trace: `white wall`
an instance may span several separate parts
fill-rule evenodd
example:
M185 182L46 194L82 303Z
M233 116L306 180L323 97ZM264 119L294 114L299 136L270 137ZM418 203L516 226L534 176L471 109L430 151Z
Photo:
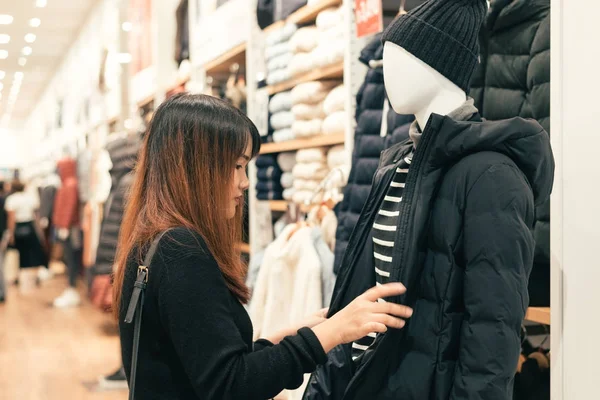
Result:
M600 2L575 2L564 0L552 0L552 84L551 107L552 143L557 165L552 203L551 227L552 277L552 400L600 399L600 349L598 338L600 331L600 253L600 155L600 102L598 96L600 92L600 47L597 42L600 35L598 20L600 13Z
M23 141L16 135L14 131L0 129L0 168L9 168L11 169L19 167L25 154L25 150L23 146Z

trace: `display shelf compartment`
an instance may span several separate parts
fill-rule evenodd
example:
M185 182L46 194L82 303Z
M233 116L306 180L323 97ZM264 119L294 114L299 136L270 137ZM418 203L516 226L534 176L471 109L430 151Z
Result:
M261 146L260 154L269 154L311 148L337 145L344 144L345 138L345 134L341 133L340 134L322 135L304 139L298 139L277 143L266 143Z
M550 307L529 307L526 314L525 319L532 322L536 322L541 324L550 325L551 321L551 316Z
M302 7L293 13L284 21L278 21L265 28L263 31L267 33L274 31L282 27L287 23L304 24L310 23L315 21L318 14L322 11L328 8L338 6L342 4L342 0L322 0L316 4Z
M245 65L246 59L246 53L247 43L245 42L230 49L214 59L204 64L204 68L207 75L211 75L229 73L229 69L232 64L237 63L242 66Z
M343 79L344 66L343 61L326 67L318 68L299 76L278 84L267 86L267 91L269 95L271 95L288 90L289 90L302 83L319 80L334 79Z
M284 200L270 200L269 203L270 209L273 211L283 212L287 211L288 207L288 202Z

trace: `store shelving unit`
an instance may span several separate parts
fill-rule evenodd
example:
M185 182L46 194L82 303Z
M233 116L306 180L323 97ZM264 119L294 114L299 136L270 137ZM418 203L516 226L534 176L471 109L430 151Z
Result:
M268 33L278 29L285 25L286 23L305 24L315 21L318 14L322 11L330 7L338 6L342 4L342 0L324 0L313 5L309 5L302 7L293 13L284 21L278 21L264 29L263 32Z
M228 50L216 58L208 62L204 65L204 69L207 75L225 74L229 73L231 65L236 63L242 65L246 63L246 53L247 43L244 42Z
M550 307L529 307L526 314L525 319L529 321L538 323L546 325L550 325L551 319L551 313Z
M281 83L267 87L268 94L271 95L288 90L289 90L302 83L319 80L338 79L343 79L344 67L343 62L342 62L325 67L316 69L307 73Z
M155 96L153 95L152 95L143 99L137 103L138 108L143 108L147 106L154 101Z
M250 245L246 243L241 243L240 242L239 247L242 253L246 254L250 254Z
M299 139L276 143L269 143L262 145L260 154L267 154L284 152L310 148L332 146L342 144L344 144L344 134L322 135L304 139Z
M284 200L271 200L273 201L269 201L269 207L272 211L283 212L287 211L288 206L288 202Z

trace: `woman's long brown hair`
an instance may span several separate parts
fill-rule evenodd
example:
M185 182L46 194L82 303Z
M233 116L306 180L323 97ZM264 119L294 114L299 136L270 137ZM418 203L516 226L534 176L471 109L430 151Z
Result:
M159 106L154 115L140 151L135 172L135 178L128 197L120 231L115 264L113 313L118 319L122 306L121 302L123 283L128 261L133 256L139 263L143 256L142 252L158 234L171 228L184 227L200 235L218 264L228 287L237 298L245 304L249 298L249 291L244 281L245 271L237 244L241 238L243 206L239 206L233 219L227 220L227 204L231 203L231 187L237 161L244 153L248 142L252 141L252 157L260 150L260 137L254 124L240 111L224 101L205 95L177 94Z

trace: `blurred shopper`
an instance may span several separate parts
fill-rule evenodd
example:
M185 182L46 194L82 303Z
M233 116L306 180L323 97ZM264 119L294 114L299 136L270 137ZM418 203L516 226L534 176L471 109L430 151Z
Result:
M33 191L25 191L25 185L19 181L12 182L12 194L7 197L5 201L4 207L7 214L7 226L9 243L19 252L19 265L21 269L38 267L47 268L48 264L48 260L37 232L36 225L36 211L39 207L39 197Z
M5 204L6 198L10 190L10 184L2 181L0 181L0 303L4 303L6 296L6 284L4 270L4 259L9 239L9 235L7 229L7 213L5 209Z

